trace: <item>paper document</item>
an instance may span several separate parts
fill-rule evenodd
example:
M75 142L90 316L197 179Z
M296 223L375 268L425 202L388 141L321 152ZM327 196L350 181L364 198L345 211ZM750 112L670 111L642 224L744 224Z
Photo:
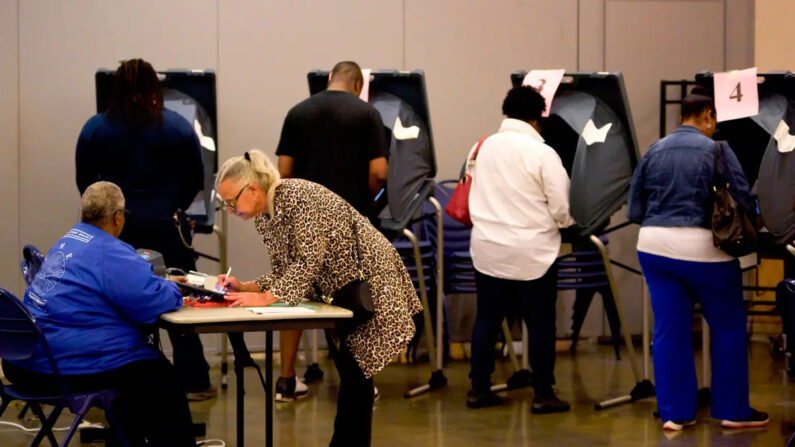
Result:
M248 308L252 313L263 315L301 315L314 314L314 311L308 308L295 306L296 307L272 306L265 307L254 307Z

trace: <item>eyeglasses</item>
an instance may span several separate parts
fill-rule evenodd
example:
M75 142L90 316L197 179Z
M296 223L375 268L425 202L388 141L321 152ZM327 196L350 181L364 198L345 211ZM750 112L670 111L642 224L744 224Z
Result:
M222 201L222 204L223 208L233 210L231 211L236 211L237 209L237 203L239 199L242 194L250 184L251 183L244 185L239 191L235 197L235 198L229 201Z

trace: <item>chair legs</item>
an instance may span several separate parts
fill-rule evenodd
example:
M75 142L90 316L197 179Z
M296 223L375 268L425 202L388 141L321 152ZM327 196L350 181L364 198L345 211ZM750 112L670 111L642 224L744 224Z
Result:
M111 428L117 435L123 447L131 447L131 446L120 426L114 412L109 408L105 408L105 416Z
M54 436L52 429L63 409L62 405L55 406L48 417L44 415L40 405L37 403L30 403L29 408L39 419L41 422L41 427L30 447L38 447L44 437L46 435L52 447L58 447L58 443Z

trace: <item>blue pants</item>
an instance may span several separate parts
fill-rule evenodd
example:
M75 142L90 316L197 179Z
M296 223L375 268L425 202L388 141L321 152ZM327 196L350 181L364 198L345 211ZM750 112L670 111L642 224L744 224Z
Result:
M711 401L711 416L717 419L746 420L750 417L746 320L746 311L743 303L741 270L738 261L718 262L713 263L685 261L639 252L639 259L650 293L654 317L653 358L658 407L662 420L687 421L695 419L697 407L697 381L692 342L692 319L694 302L699 302L710 329L712 370Z

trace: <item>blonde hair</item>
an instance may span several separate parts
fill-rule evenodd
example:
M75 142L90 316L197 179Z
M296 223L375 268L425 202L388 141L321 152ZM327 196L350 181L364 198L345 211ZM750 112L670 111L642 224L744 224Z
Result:
M116 184L105 181L100 181L92 184L85 190L81 198L81 207L80 212L81 218L81 222L88 223L98 223L119 211L124 211L125 207L125 200L122 191Z
M260 189L266 192L268 203L268 213L272 215L274 194L276 188L281 182L280 174L276 168L264 153L259 150L253 149L244 153L244 155L233 157L224 162L219 171L216 180L216 191L221 183L225 181L230 180L239 185L254 183L258 185Z

